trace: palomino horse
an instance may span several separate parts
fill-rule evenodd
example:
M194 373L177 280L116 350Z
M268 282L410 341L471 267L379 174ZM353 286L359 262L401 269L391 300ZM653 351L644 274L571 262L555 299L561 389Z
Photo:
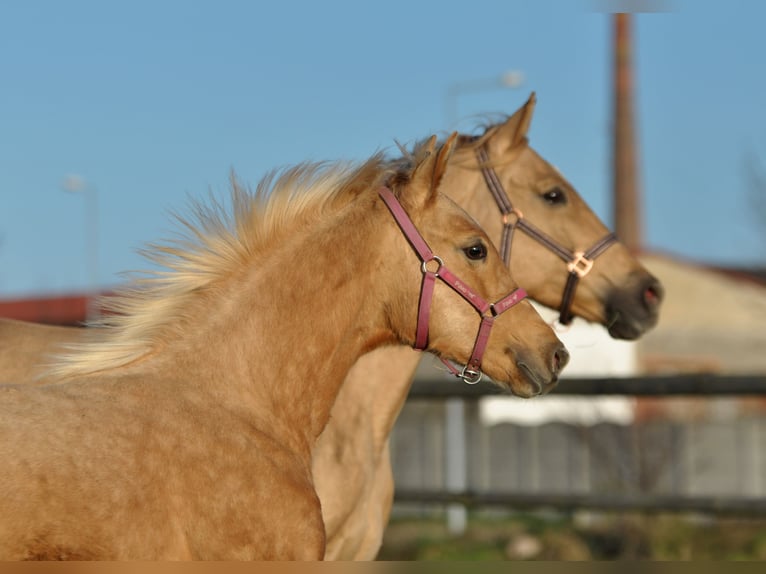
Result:
M504 230L502 211L490 191L482 167L492 166L509 202L560 248L556 251L520 228L511 236L510 263L512 272L534 299L550 307L560 308L570 274L562 252L586 251L609 232L560 173L534 151L526 142L535 104L534 94L523 107L501 124L490 126L480 138L461 137L440 188L472 214L499 246ZM349 373L333 408L331 417L314 450L313 471L327 531L327 559L371 559L376 556L391 507L393 489L387 439L403 403L420 355L405 347L387 347L364 356ZM636 338L656 323L662 292L659 284L622 245L612 244L599 256L587 274L572 291L570 312L606 326L615 338ZM0 380L41 381L41 364L62 340L78 340L85 332L98 333L97 329L67 329L0 320ZM490 161L480 161L478 151L486 148ZM518 215L504 218L512 223ZM7 377L16 368L16 378Z
M634 339L656 324L663 287L621 244L612 242L609 231L561 174L528 146L527 134L536 102L533 93L525 105L502 123L488 127L480 138L461 137L440 188L474 217L498 246L505 244L512 274L535 300L560 311L562 322L568 322L573 314L605 325L614 338ZM393 500L393 490L388 437L405 400L420 357L409 348L384 348L364 356L349 373L333 408L330 422L315 446L313 470L328 534L327 559L373 559L378 552ZM584 253L604 250L585 259Z
M167 268L124 290L114 299L99 341L84 344L53 369L61 384L0 386L0 490L4 498L0 519L0 559L321 559L325 551L325 530L311 472L312 448L325 423L346 374L360 355L387 344L419 345L445 358L477 367L518 394L530 396L553 385L567 357L563 345L524 298L483 231L455 204L437 191L454 143L454 137L434 152L434 138L407 167L376 156L360 166L304 165L286 171L272 185L267 177L253 196L233 184L231 216L218 204L195 207L196 221L183 220L190 237L150 249L150 257Z

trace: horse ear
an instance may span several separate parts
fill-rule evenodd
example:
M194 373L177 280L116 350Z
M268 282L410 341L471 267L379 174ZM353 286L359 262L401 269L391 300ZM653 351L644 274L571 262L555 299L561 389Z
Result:
M410 187L414 190L407 194L410 196L417 194L418 196L423 195L423 203L430 194L430 190L433 171L436 161L436 154L434 153L437 139L436 135L432 135L424 145L422 153L423 157L415 167L412 173Z
M434 197L441 182L443 176L446 171L448 163L457 140L458 133L454 131L440 148L436 151L436 135L432 136L424 146L427 154L415 168L411 179L413 188L419 190L419 195L422 199L422 203L424 204Z
M523 142L526 138L532 119L536 102L536 93L532 92L526 103L521 107L499 127L489 140L488 145L492 156L500 156L505 152Z
M449 160L455 147L458 136L458 132L453 132L447 139L438 151L435 163L431 185L431 194L435 194L447 169Z

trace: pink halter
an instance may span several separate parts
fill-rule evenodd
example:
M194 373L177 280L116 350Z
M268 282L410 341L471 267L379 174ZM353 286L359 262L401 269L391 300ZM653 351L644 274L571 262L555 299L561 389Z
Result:
M526 292L519 288L494 303L489 303L461 281L444 265L442 259L432 252L392 192L386 187L382 187L377 191L389 209L401 230L410 243L420 259L423 276L419 304L415 349L424 350L427 346L430 311L435 282L437 278L442 280L460 295L477 310L482 319L470 359L460 371L443 359L451 372L468 384L478 383L482 379L481 363L495 318L521 301L526 297ZM429 270L427 265L433 261L437 264L436 270Z

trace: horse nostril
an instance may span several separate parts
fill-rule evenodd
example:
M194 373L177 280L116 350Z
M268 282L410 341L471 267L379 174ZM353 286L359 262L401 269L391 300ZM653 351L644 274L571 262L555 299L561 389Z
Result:
M569 352L562 346L554 352L553 361L553 371L556 375L561 372L568 362L570 357Z
M652 283L645 287L643 294L643 300L648 309L654 309L661 303L663 296L663 290L661 285L657 280L653 280Z

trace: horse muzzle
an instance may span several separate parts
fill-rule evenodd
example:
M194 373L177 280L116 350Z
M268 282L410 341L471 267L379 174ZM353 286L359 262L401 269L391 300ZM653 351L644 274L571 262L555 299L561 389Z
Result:
M636 340L656 325L659 317L659 311L664 295L664 288L658 279L647 273L643 274L624 289L615 289L607 298L606 306L607 328L609 333L613 338L627 340Z
M534 361L522 356L517 359L516 365L523 379L520 384L511 386L511 391L516 395L523 398L530 398L547 394L557 385L560 374L568 362L570 357L569 353L563 344L559 343L551 348L547 355L547 360L543 365L538 361Z

